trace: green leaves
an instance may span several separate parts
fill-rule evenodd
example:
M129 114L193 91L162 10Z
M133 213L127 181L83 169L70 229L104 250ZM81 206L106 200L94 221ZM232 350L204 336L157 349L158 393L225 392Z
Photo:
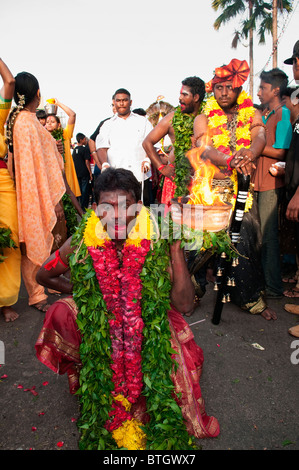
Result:
M167 314L170 307L170 295L171 287L170 276L168 272L169 260L168 240L162 239L156 242L147 256L140 276L142 283L142 317L144 322L142 355L143 389L142 393L145 397L150 420L143 428L147 436L147 449L183 450L194 449L194 438L188 435L181 410L176 401L176 395L171 375L178 365L173 359L177 353L172 349L170 328ZM81 409L81 417L78 424L81 434L79 446L80 450L111 450L117 448L111 433L104 428L111 410L113 385L112 378L111 342L108 319L111 314L107 310L94 270L92 260L82 239L88 213L83 218L79 227L72 239L72 244L78 247L72 254L69 260L74 288L73 296L79 310L77 321L83 339L80 349L80 355L82 366L80 373L80 388L78 392Z
M67 193L65 193L62 198L63 207L67 225L67 235L68 237L72 236L75 232L77 228L78 224L77 218L77 214L70 197Z
M0 263L4 261L4 260L8 257L4 256L4 250L8 248L15 248L17 247L15 243L12 238L12 232L10 228L8 227L0 227Z
M185 154L191 147L191 137L193 134L194 115L182 113L180 107L178 107L175 112L173 117L172 124L175 134L174 150L175 156L175 177L174 181L176 185L175 197L184 196L188 194L188 187L190 180L191 166Z
M83 340L80 347L80 355L82 366L80 373L80 388L77 393L80 397L81 415L78 425L81 432L81 437L79 445L81 450L101 449L115 449L115 442L110 434L105 430L104 425L108 418L108 413L111 407L111 392L113 388L110 350L111 344L109 332L108 316L105 303L103 300L95 274L92 261L85 245L81 242L87 218L90 215L88 211L84 216L79 227L72 240L72 244L80 247L70 256L69 262L71 268L73 287L73 296L79 310L77 321Z
M171 374L175 366L172 356L175 352L171 346L171 335L167 313L170 308L170 297L171 283L167 269L169 264L168 247L168 241L162 239L154 244L152 255L147 257L141 275L143 285L142 296L142 309L145 326L143 332L144 338L142 356L144 389L143 394L146 398L147 406L147 411L151 418L144 428L147 435L147 450L159 450L166 449L171 450L190 449L194 448L192 440L187 432L180 407L176 404L174 386L171 378ZM155 276L159 271L159 277Z

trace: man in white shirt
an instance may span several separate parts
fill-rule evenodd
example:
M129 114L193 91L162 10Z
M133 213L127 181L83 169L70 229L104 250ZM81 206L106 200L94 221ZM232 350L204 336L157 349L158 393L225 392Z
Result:
M153 128L147 118L131 112L131 100L130 93L125 89L121 88L116 91L114 95L114 102L116 111L115 115L104 123L99 134L96 139L96 146L97 154L102 166L102 171L111 166L117 168L122 168L131 170L143 188L143 201L146 206L153 202L150 197L151 191L151 184L150 180L151 174L151 161L146 155L142 145L143 141Z

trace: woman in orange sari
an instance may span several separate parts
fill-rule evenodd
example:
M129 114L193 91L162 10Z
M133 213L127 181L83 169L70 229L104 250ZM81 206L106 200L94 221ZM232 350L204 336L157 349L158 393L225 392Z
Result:
M61 108L68 116L68 121L66 126L63 130L64 149L65 169L65 173L67 181L72 191L76 197L79 197L81 194L80 188L74 164L71 152L71 140L73 135L76 119L76 113L67 106L60 102L56 99L54 99L54 104ZM58 116L54 114L49 114L47 117L45 127L49 132L52 132L62 127L60 120Z
M63 159L57 148L56 141L51 135L40 123L36 117L36 110L40 101L40 92L38 80L31 73L21 72L15 78L14 100L16 105L10 113L7 124L7 137L16 187L19 239L22 254L21 267L22 275L29 298L29 304L41 311L46 311L49 306L44 288L36 282L36 274L40 267L51 252L54 240L52 232L57 222L63 221L64 214L61 202L62 197L66 190Z
M14 93L15 79L4 62L0 58L0 74L3 80L3 86L0 92L0 226L11 229L12 238L15 243L16 247L12 248L6 247L3 251L4 260L0 264L0 306L6 322L13 321L19 316L12 306L17 302L18 298L21 280L21 256L19 247L16 193L14 183L9 172L5 158L7 154L7 148L4 136L4 125L10 110L12 98Z

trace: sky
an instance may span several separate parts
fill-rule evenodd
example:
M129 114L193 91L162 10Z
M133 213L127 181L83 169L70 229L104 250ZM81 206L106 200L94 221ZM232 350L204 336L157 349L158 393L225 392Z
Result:
M245 41L235 49L230 48L234 32L239 28L240 17L216 31L212 25L221 12L212 10L212 0L151 0L146 2L134 0L50 0L46 2L39 0L0 0L1 12L1 57L15 76L18 72L27 71L36 76L39 82L43 102L50 98L56 98L76 112L76 124L74 134L81 132L88 136L92 134L101 120L111 116L111 97L118 87L130 90L132 101L132 109L141 107L145 109L161 95L173 106L177 106L181 81L188 76L198 76L206 82L212 78L214 69L235 58L249 61L249 47ZM288 16L278 16L278 67L286 72L293 86L292 67L282 63L286 58L291 57L294 43L299 39L299 0L293 0L294 12ZM269 35L265 45L258 45L258 39L254 37L254 102L259 103L257 96L260 71L272 69L272 40ZM249 80L244 85L244 90L249 91Z

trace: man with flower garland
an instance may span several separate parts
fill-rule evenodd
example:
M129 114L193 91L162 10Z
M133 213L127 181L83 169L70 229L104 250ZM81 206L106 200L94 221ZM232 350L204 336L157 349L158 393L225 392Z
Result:
M161 201L162 204L169 204L173 197L185 196L189 194L188 189L192 173L192 168L186 155L193 145L193 123L201 108L205 95L205 84L203 80L198 77L194 76L185 78L182 82L179 99L179 105L175 110L170 112L162 119L157 124L144 140L143 146L153 165L164 178ZM195 307L206 290L206 286L207 282L204 274L205 268L201 268L191 277L195 287ZM156 150L155 145L162 140L167 135L172 143L173 147L169 154L164 156ZM188 258L188 265L190 272L196 256L197 252L190 250Z
M157 226L147 209L142 205L140 185L131 171L109 168L97 178L95 188L96 208L86 213L76 234L45 262L38 274L39 283L73 296L57 301L47 312L42 330L36 343L37 358L58 374L68 373L71 394L78 391L81 403L81 449L116 449L120 447L131 450L150 449L186 450L193 448L191 435L198 438L218 436L219 430L218 420L206 415L199 385L203 359L202 350L196 345L192 332L181 314L187 314L193 307L194 290L187 268L179 239L171 244L168 240L157 237ZM70 267L72 275L71 282L63 276Z
M207 92L214 94L207 100L202 114L194 120L194 138L196 147L200 147L202 151L201 158L210 160L218 169L215 174L213 184L221 190L226 201L234 204L238 185L237 178L237 172L250 175L257 159L261 154L266 144L265 129L260 111L254 108L251 98L241 89L249 74L249 68L247 62L234 59L229 64L215 69L215 75L206 87ZM251 188L248 194L241 229L240 237L236 247L240 254L239 263L236 267L231 267L228 277L236 279L236 287L231 290L231 300L237 305L253 314L260 314L267 320L276 319L276 313L268 307L263 297L264 287L264 281L260 259L261 235L257 206L253 197Z
M202 79L196 76L185 78L182 82L179 99L179 107L169 113L162 119L158 123L154 128L147 136L143 142L143 146L152 163L165 178L164 182L161 202L167 204L169 203L172 197L183 196L188 195L188 186L190 182L191 168L188 160L185 155L188 150L192 147L193 125L194 119L199 112L205 96L205 85ZM173 145L173 151L168 155L163 156L157 152L155 145L163 139L167 134Z

